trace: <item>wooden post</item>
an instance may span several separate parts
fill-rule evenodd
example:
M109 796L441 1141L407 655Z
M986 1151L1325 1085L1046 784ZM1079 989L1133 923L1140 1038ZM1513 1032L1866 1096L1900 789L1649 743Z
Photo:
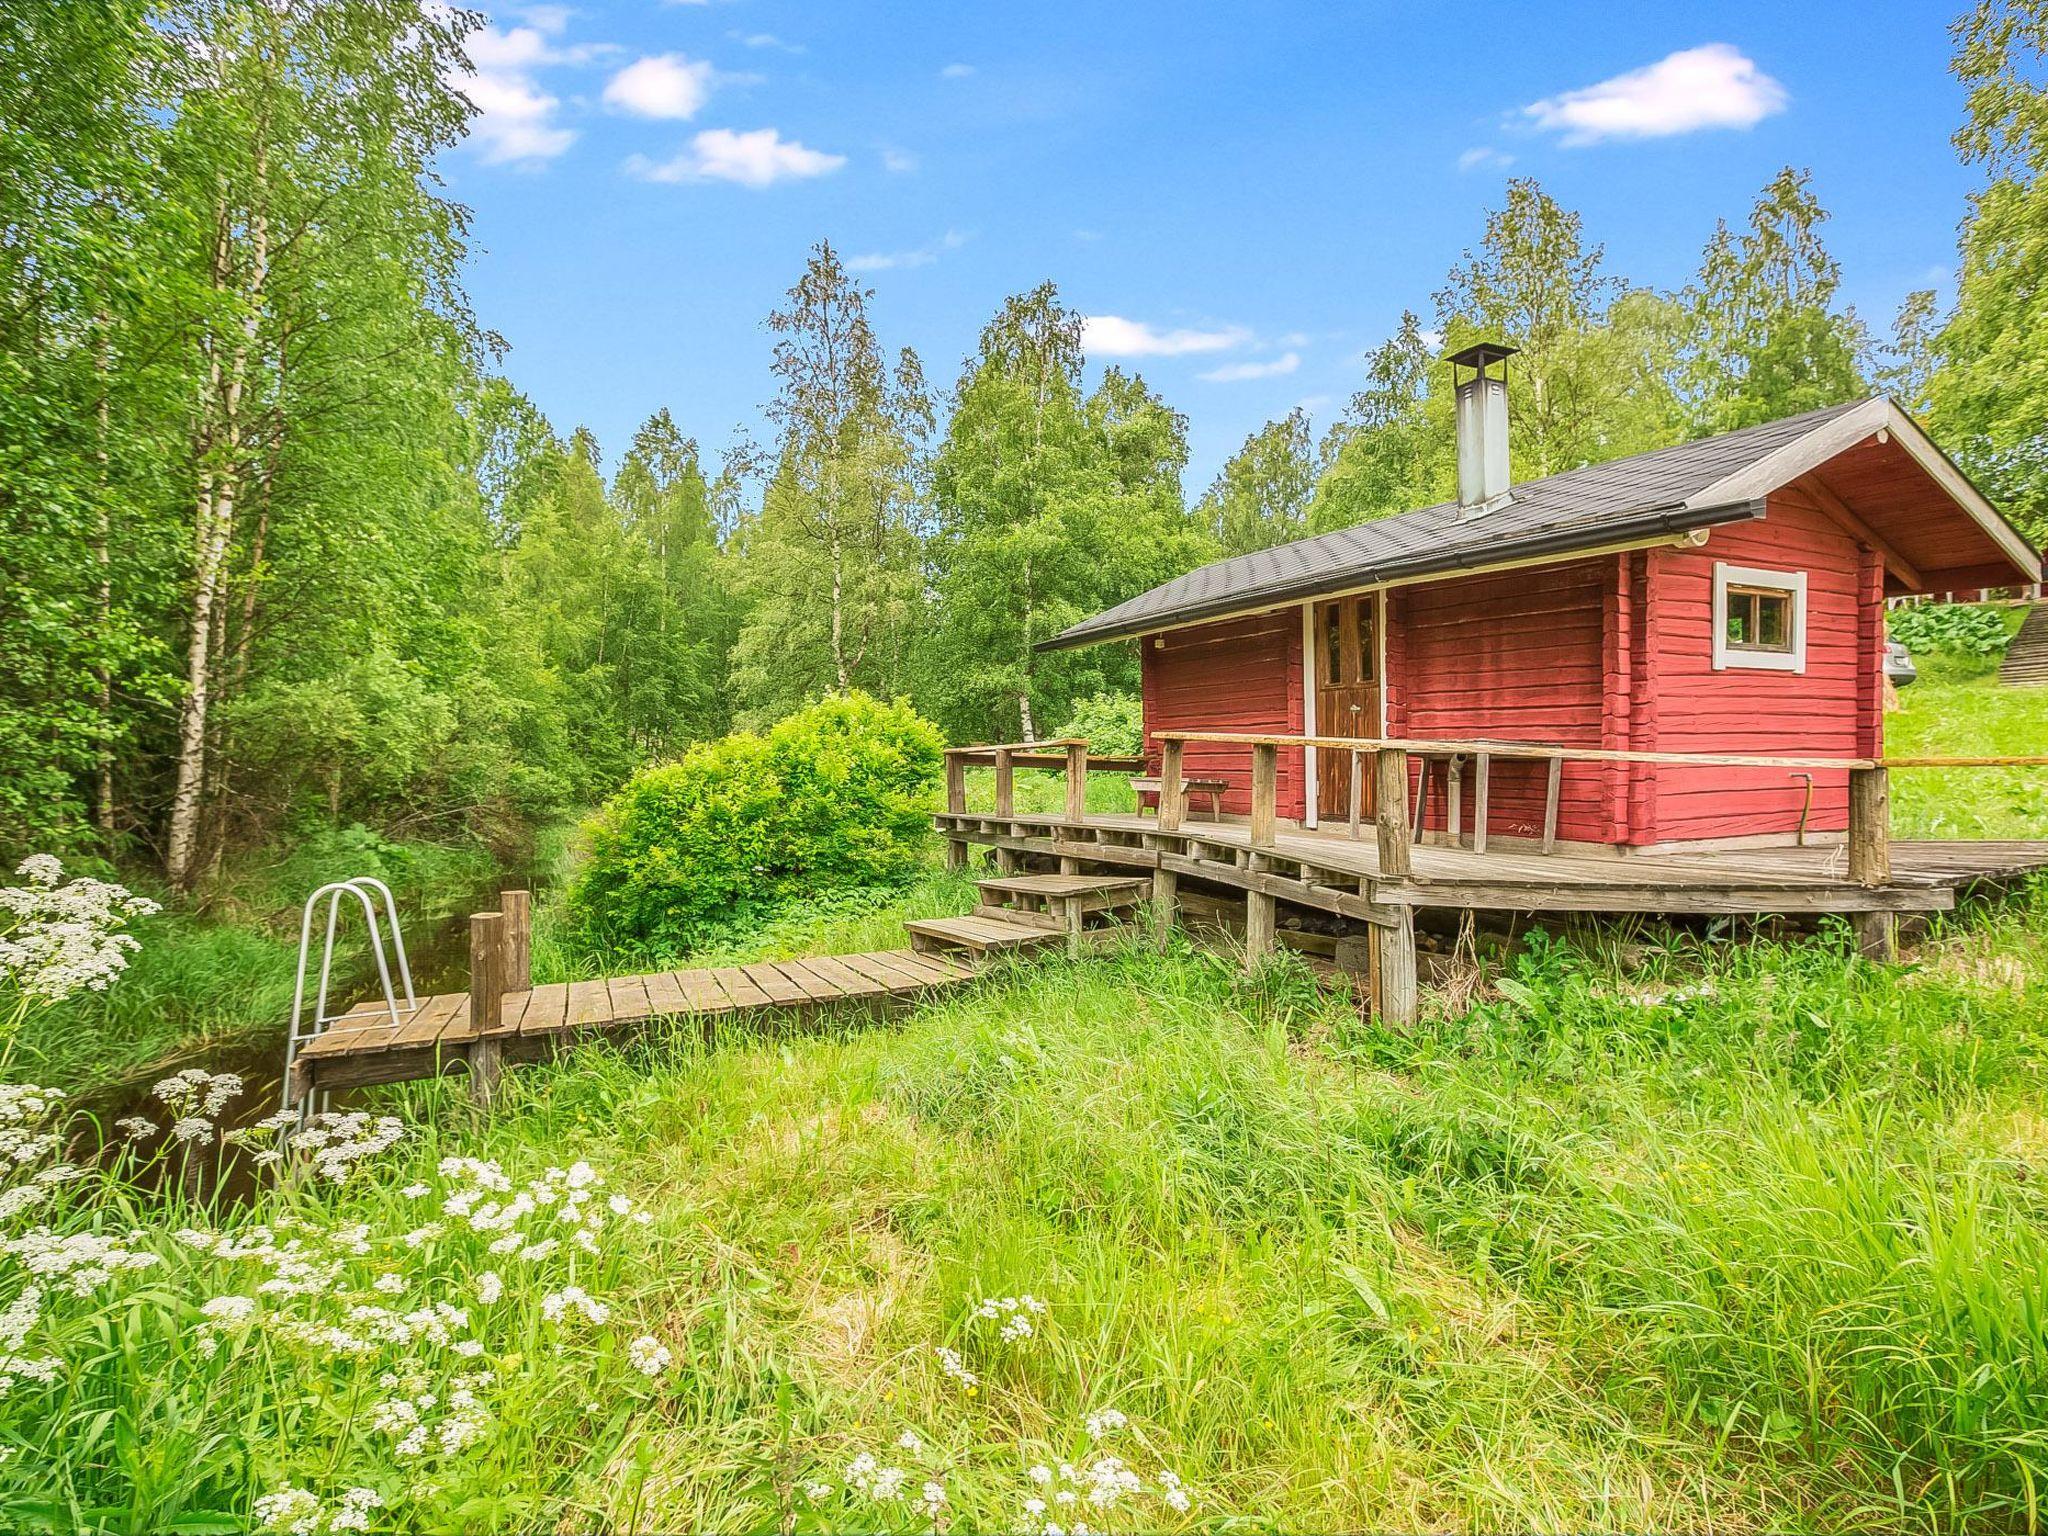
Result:
M1379 748L1374 753L1375 790L1375 826L1380 877L1387 880L1405 880L1410 877L1412 857L1408 821L1408 753L1402 748Z
M1253 889L1246 894L1246 939L1247 965L1255 967L1275 948L1277 922L1277 900L1273 895Z
M1882 766L1849 770L1849 874L1852 881L1868 888L1889 885L1891 877L1888 771Z
M1251 795L1250 843L1253 848L1269 848L1274 845L1276 832L1276 808L1278 747L1272 744L1263 743L1253 746Z
M1363 766L1361 750L1354 748L1350 753L1348 795L1348 835L1355 840L1360 837L1361 831L1363 796ZM1308 792L1314 793L1315 786L1311 785Z
M1891 963L1897 957L1897 919L1895 914L1883 911L1863 911L1850 914L1852 927L1860 954L1869 959L1884 963Z
M1152 893L1154 932L1157 945L1163 951L1169 944L1171 930L1179 920L1178 899L1178 873L1162 868L1154 869L1152 880Z
M1070 743L1066 748L1066 794L1065 817L1067 821L1078 825L1086 820L1086 786L1088 751L1087 743Z
M1555 850L1561 789L1562 758L1554 755L1548 761L1542 850L1546 854Z
M1462 755L1454 753L1449 757L1446 767L1446 822L1445 837L1448 847L1459 848L1463 846L1463 811L1462 800L1464 759Z
M1411 1026L1417 1019L1418 1010L1416 956L1412 908L1396 906L1394 924L1378 928L1378 985L1374 1011L1384 1023L1399 1027Z
M966 795L965 784L966 764L964 756L956 751L948 751L945 756L945 782L948 814L957 815L964 814L966 807Z
M1161 831L1178 830L1182 824L1185 798L1183 783L1184 743L1178 740L1168 740L1162 743L1162 766L1157 823Z
M1486 850L1490 783L1490 755L1484 752L1475 754L1473 851L1482 855Z
M509 890L501 893L501 906L505 927L505 970L504 987L507 992L531 991L531 893L524 890Z
M1007 748L998 748L994 757L995 812L998 817L1008 817L1014 815L1014 769L1011 751Z
M501 912L472 914L470 936L470 1019L475 1038L469 1054L470 1090L473 1100L484 1107L489 1105L502 1070L503 998L506 977L505 922Z

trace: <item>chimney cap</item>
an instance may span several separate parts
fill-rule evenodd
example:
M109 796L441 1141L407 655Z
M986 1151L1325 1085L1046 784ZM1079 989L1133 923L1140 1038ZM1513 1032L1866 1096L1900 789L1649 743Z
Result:
M1450 355L1447 361L1454 365L1461 365L1482 371L1490 364L1501 361L1518 353L1518 348L1495 342L1479 342Z

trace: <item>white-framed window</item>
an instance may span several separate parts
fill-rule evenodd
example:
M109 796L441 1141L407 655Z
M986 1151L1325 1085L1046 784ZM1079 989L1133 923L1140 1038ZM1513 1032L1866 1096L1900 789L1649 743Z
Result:
M1806 652L1806 574L1746 567L1717 561L1714 568L1713 601L1713 667L1718 670L1746 668L1804 673Z

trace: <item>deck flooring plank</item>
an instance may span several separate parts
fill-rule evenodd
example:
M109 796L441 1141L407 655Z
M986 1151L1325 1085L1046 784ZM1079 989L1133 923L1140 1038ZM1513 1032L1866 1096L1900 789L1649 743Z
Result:
M900 994L917 990L926 984L921 973L891 963L893 957L880 953L838 956L839 960L857 973L868 977L893 993Z
M467 994L450 994L429 999L397 1033L388 1043L395 1048L434 1044L443 1038L459 1021L466 1023ZM444 1003L444 996L455 1005L436 1009L432 1005Z
M644 977L636 974L622 977L609 978L606 983L610 1007L610 1022L617 1023L644 1020L653 1016L654 1010L650 1001Z
M651 974L642 977L652 1017L666 1017L697 1011L690 1007L676 973L671 971Z
M719 968L711 974L727 999L727 1007L732 1011L748 1011L774 1007L776 1002L758 984L749 973L748 968L735 966Z
M673 972L676 986L684 1001L684 1005L690 1012L702 1015L715 1015L732 1011L734 1004L728 992L717 980L716 972L701 967Z
M775 1006L806 1006L810 1001L808 993L769 963L756 963L739 968L745 979L767 998L768 1002Z
M537 1036L560 1032L566 1025L570 984L557 982L534 987L520 1022L519 1029L521 1036Z
M830 981L838 987L842 996L858 999L889 995L893 989L886 984L876 981L848 964L842 956L814 956L807 959L807 965L814 973Z
M803 992L805 1001L810 1004L829 1004L839 1000L838 990L830 982L814 974L803 959L785 958L767 964Z
M570 982L565 1026L572 1029L605 1025L611 1021L611 1004L607 984L602 980Z

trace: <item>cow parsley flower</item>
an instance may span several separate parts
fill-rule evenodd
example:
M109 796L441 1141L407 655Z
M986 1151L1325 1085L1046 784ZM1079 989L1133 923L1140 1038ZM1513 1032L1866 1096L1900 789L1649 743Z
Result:
M1084 1421L1086 1432L1092 1440L1101 1440L1111 1433L1126 1427L1128 1420L1122 1412L1114 1408L1106 1408L1089 1414Z
M133 1140L139 1141L148 1139L158 1134L159 1128L154 1122L143 1116L129 1116L118 1119L115 1123L116 1127Z
M497 1303L503 1292L503 1283L501 1277L494 1270L485 1270L476 1275L476 1289L479 1302L487 1306Z
M935 1346L935 1352L943 1373L956 1381L964 1388L972 1388L978 1384L979 1377L969 1369L958 1352L947 1346Z
M0 915L12 916L0 938L0 983L40 1003L60 1002L80 990L103 991L126 966L139 945L131 935L119 931L129 919L151 915L160 910L156 903L136 896L117 884L82 878L62 884L62 865L54 856L39 853L24 860L16 870L28 883L25 887L0 888Z
M652 1336L643 1335L632 1340L627 1347L628 1360L633 1369L650 1378L660 1375L670 1364L673 1358L671 1351Z

